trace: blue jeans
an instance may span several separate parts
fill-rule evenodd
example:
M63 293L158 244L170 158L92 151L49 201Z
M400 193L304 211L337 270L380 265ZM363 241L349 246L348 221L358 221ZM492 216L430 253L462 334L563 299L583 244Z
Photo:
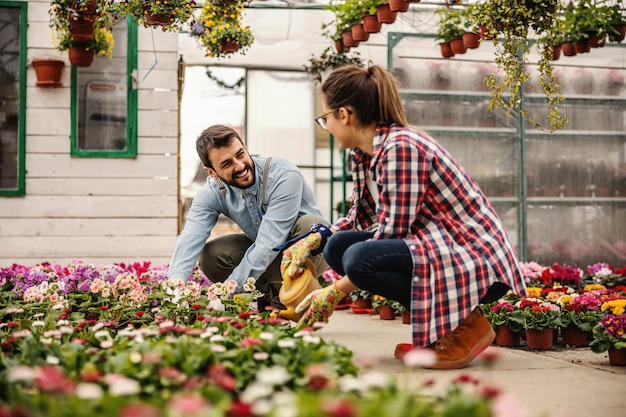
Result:
M403 240L368 240L373 236L373 232L349 231L339 231L330 237L324 249L324 257L329 266L341 275L347 275L352 283L359 288L392 300L396 300L408 309L410 308L411 290L411 282L413 267L413 261L407 245Z

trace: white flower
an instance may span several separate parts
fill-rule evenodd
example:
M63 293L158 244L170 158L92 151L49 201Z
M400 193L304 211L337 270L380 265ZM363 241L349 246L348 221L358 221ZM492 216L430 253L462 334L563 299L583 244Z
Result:
M382 388L391 385L392 381L391 375L378 371L369 371L361 374L361 379L364 384L366 389L377 388Z
M221 300L222 299L217 298L212 300L211 300L208 305L209 310L210 309L213 309L217 311L225 311L225 307Z
M101 330L94 333L94 336L99 339L106 338L110 338L110 334L108 330Z
M258 361L264 361L268 359L269 357L269 353L265 352L254 352L253 354L253 358Z
M138 381L124 377L116 378L114 382L109 387L109 393L113 396L128 396L133 395L139 393L141 389Z
M59 365L61 362L59 358L55 356L49 355L46 358L46 363L50 364L51 365Z
M20 381L32 381L36 377L37 373L34 368L25 366L15 366L17 367L10 368L8 372L7 379L9 383Z
M85 399L93 399L93 400L101 398L103 395L103 389L98 384L92 383L78 383L76 387L76 391L75 393L78 398Z
M213 344L215 345L211 345L211 350L216 353L223 353L226 351L226 347L222 345Z
M272 387L256 382L258 383L253 383L247 386L240 396L241 401L245 403L252 404L262 398L270 396L273 392Z
M219 334L218 335L214 335L208 340L213 343L225 341L225 337L223 335Z
M296 346L296 344L295 340L291 339L279 339L277 343L278 347L283 348L292 348Z
M108 349L113 347L113 341L111 340L105 340L100 343L100 347L104 349Z
M264 368L258 371L256 378L257 382L264 384L271 385L280 386L284 384L291 379L290 375L284 367L275 366L271 368Z
M259 339L267 341L273 340L274 339L274 335L272 333L268 332L263 332L259 335Z
M174 321L168 320L166 321L164 321L161 323L159 325L160 328L166 328L175 326L175 325Z
M312 335L313 334L307 334L303 335L302 339L305 343L314 344L319 344L321 341L320 337Z
M403 360L404 365L410 367L424 367L429 366L435 363L437 359L436 354L433 350L424 348L414 348L405 353Z

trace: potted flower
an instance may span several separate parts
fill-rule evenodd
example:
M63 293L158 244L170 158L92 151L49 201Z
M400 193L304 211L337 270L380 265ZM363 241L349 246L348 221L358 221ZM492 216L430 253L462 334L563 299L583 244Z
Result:
M463 43L462 36L465 31L463 27L462 15L460 10L447 7L436 9L435 13L440 15L437 32L435 38L439 41L442 52L442 56L445 58L450 57L447 48L449 44L452 55L465 53L466 49Z
M372 308L372 295L369 291L358 289L356 289L349 294L349 296L352 300L351 309L355 314L367 314L367 309Z
M121 15L132 17L137 24L146 27L160 27L164 31L179 31L191 18L196 5L194 0L123 0L119 1L111 1L110 7L112 11Z
M372 298L372 305L375 313L379 314L381 320L394 320L396 316L402 314L405 309L398 301L392 300L379 295L374 295Z
M521 300L519 308L521 308L527 342L527 346L532 349L547 350L551 349L553 344L553 332L556 325L556 318L560 312L560 308L556 305L552 303L546 302L533 298L526 298Z
M561 329L561 333L562 341L564 345L577 347L586 346L588 337L591 333L595 325L597 324L604 314L600 312L601 303L593 293L586 292L574 297L570 296L565 296L560 299L563 303L560 313L556 319L556 323Z
M60 50L67 50L70 63L75 66L82 67L87 67L91 65L96 56L103 56L108 58L112 58L112 53L114 45L114 41L112 29L104 27L97 27L94 32L94 36L91 40L78 42L71 40L71 36L66 33L62 38L57 38L57 48Z
M484 315L490 323L496 332L496 344L509 347L520 345L521 338L521 334L524 329L524 318L521 310L508 301L502 301L480 306Z
M207 56L219 58L224 58L237 51L244 55L253 42L254 37L250 30L249 26L242 26L242 14L244 7L247 2L237 1L228 2L225 0L215 3L205 2L196 23L192 27L190 35L196 38L200 45L205 48L207 52Z
M609 352L609 360L612 365L626 365L626 315L607 314L593 329L593 340L589 345L592 351L596 353Z

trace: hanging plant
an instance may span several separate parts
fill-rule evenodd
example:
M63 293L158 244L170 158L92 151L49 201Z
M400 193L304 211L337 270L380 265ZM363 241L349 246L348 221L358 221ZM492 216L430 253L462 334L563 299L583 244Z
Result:
M202 10L197 20L191 29L190 36L194 37L207 52L207 56L211 57L220 58L229 57L233 52L238 52L244 55L254 40L254 37L250 30L249 26L242 26L242 14L244 9L249 3L248 1L234 0L219 0L212 2L204 2Z
M539 76L539 83L551 110L547 116L550 132L563 128L568 119L559 107L564 100L560 85L555 75L551 62L557 37L557 21L559 14L559 0L488 0L485 4L485 12L478 15L485 20L474 23L485 26L488 37L492 37L496 49L495 56L496 70L485 79L485 84L491 89L490 102L488 108L491 112L496 108L503 108L509 116L519 113L538 129L545 129L536 121L522 108L522 89L529 83L530 75L528 68L530 51L535 48L539 56L537 64ZM498 70L503 74L499 77ZM535 39L530 39L533 34Z
M356 65L362 68L364 66L361 58L358 52L350 53L343 51L336 52L333 48L329 46L322 53L319 57L312 56L309 60L309 64L304 66L305 71L313 76L315 80L321 82L322 80L322 73L329 70L333 70L341 66L351 64Z
M132 17L137 24L146 27L159 27L164 31L180 31L191 19L197 3L193 0L125 0L119 1L109 0L111 10L120 15Z

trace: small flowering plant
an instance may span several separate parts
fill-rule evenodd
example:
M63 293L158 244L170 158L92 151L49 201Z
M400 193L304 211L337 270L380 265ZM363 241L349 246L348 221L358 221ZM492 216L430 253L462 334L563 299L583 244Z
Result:
M379 295L374 295L372 298L372 306L377 313L378 309L383 306L390 306L396 314L401 314L405 310L404 306L397 301L389 299Z
M593 328L600 320L605 315L600 309L602 303L594 293L586 292L579 295L571 296L565 296L560 299L561 306L561 311L556 320L557 325L564 328L573 325L585 332L591 332Z
M246 0L218 0L213 2L204 2L202 10L196 22L191 28L190 33L207 52L208 57L222 58L230 56L233 52L237 51L243 55L254 41L254 37L250 30L249 26L243 26L242 21L242 15L244 8L248 3ZM227 44L230 44L236 48L228 49Z
M560 307L557 305L549 302L545 302L534 298L525 298L520 301L519 308L521 309L524 322L524 329L542 330L556 327L556 319L560 312Z
M591 283L600 284L610 288L618 286L626 285L626 266L619 268L615 268L611 265L604 263L596 263L587 267L587 280L591 282Z
M593 335L594 339L589 345L592 351L596 353L606 352L611 347L618 349L626 349L626 315L607 314L593 329Z
M496 328L500 326L508 326L513 332L518 333L523 330L524 322L524 318L521 310L513 304L508 301L503 301L499 302L496 302L490 305L486 305L482 312L493 327Z

